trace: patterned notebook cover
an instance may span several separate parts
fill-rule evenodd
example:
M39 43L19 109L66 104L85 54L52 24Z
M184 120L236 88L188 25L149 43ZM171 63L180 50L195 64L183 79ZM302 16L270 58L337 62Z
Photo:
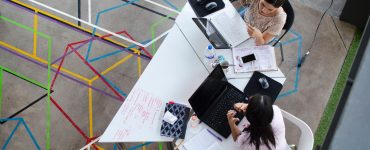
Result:
M186 131L187 124L190 116L190 108L189 108L186 106L181 104L173 103L172 104L166 103L165 112L169 111L171 113L177 117L178 119L173 125L167 122L162 120L162 124L160 132L161 136L165 136L170 137L184 139Z

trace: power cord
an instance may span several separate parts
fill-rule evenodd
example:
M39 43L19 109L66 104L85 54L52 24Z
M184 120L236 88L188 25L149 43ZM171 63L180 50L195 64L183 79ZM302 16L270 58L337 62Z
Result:
M324 17L327 12L331 7L333 3L333 0L331 0L331 2L328 8L326 9L321 17L316 29L312 43L311 43L310 47L305 54L301 59L302 60L298 63L298 67L301 67L303 64L306 58L310 53L314 43L315 42L318 30Z

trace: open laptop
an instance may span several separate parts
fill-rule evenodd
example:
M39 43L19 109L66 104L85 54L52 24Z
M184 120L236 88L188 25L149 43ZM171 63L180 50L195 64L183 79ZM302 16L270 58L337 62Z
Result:
M233 109L233 104L240 102L246 102L246 95L241 91L228 82L224 73L220 65L218 65L198 88L189 100L189 102L199 119L221 135L226 138L231 134L231 132L226 115L229 110ZM238 113L235 117L242 119L244 115Z
M229 15L224 12L221 12L209 18L192 18L195 23L211 43L216 49L228 49L233 48L237 46L248 39L250 37L247 31L247 27L246 24L240 16L239 14L235 15Z

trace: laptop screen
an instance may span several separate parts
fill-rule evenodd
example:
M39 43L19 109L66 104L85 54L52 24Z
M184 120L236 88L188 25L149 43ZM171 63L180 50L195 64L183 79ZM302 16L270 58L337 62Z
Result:
M216 49L226 49L230 48L228 45L228 44L221 34L218 32L214 26L208 19L204 18L192 18L195 23L206 37L210 42Z
M199 118L201 118L203 114L204 114L214 101L217 97L227 85L227 80L225 75L220 65L218 65L198 88L188 101Z

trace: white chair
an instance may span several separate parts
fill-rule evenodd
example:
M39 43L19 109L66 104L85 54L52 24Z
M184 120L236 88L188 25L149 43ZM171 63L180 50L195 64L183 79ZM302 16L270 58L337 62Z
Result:
M299 142L297 146L297 150L312 150L313 148L314 142L314 138L313 133L309 126L304 122L300 119L289 113L283 110L281 110L283 117L295 125L300 129L301 133L299 140Z

